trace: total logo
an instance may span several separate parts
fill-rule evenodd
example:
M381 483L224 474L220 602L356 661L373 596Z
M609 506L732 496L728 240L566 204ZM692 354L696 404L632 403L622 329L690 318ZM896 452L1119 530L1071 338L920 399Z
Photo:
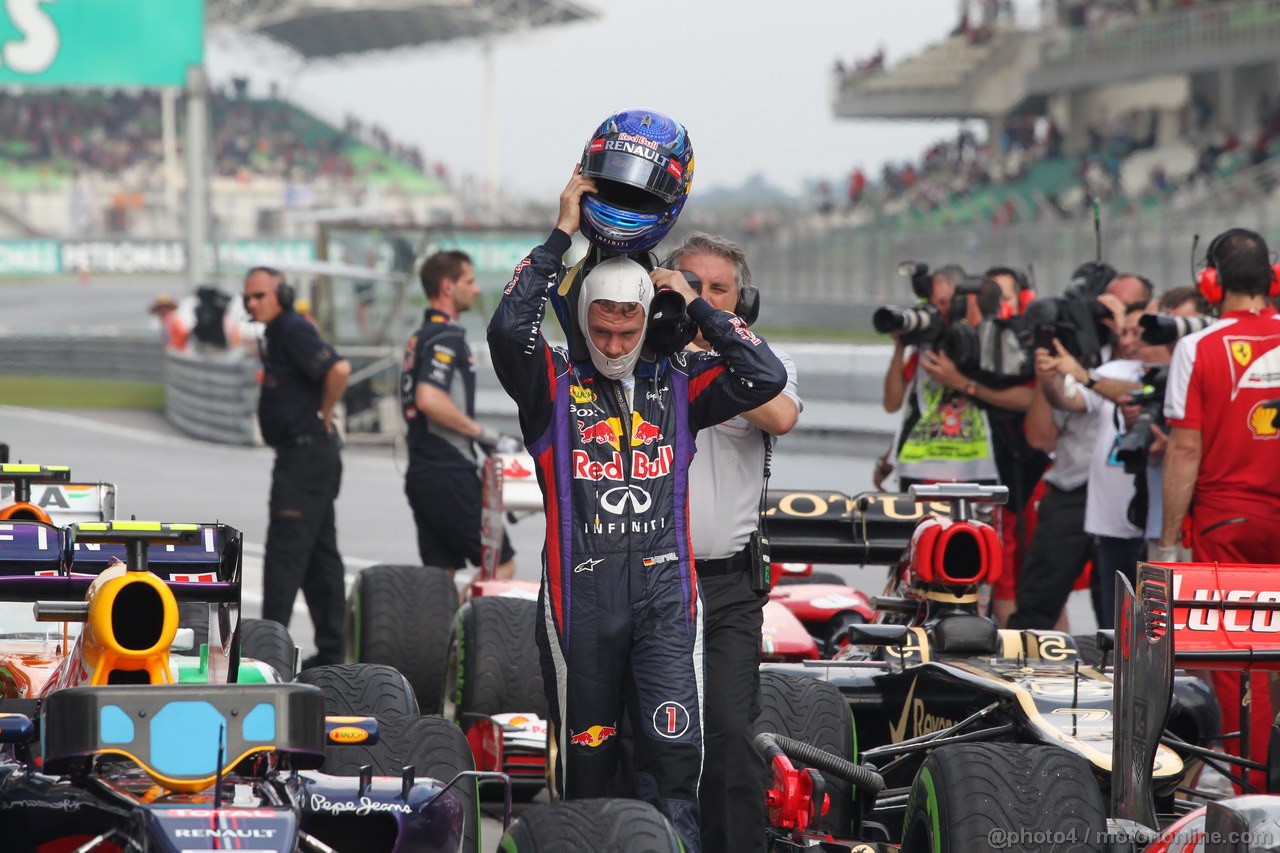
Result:
M579 419L577 426L582 440L584 444L598 443L607 444L619 450L622 433L620 417L612 417L589 424ZM659 427L643 419L638 412L633 411L630 433L630 443L632 447L651 444L662 439L662 433Z
M623 455L615 449L611 459L602 462L591 459L586 450L574 450L573 455L574 478L596 481L605 480L622 481L624 477ZM663 445L657 448L657 458L651 458L641 450L631 450L631 480L644 480L664 477L670 474L674 455L671 445Z
M585 404L597 402L597 395L593 388L576 385L570 385L570 397L576 404Z
M617 734L616 726L594 725L581 732L571 733L570 744L594 748L598 747L611 737Z

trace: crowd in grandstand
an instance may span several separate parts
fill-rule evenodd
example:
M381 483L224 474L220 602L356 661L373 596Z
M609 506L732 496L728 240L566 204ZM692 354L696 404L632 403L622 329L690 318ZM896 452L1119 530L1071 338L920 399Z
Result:
M352 155L362 145L417 172L447 178L447 172L441 164L430 164L417 146L394 140L384 128L349 116L342 130L334 129L278 96L273 85L270 99L250 99L244 78L236 78L229 87L216 87L211 98L214 174L242 178L265 176L307 181L322 180L350 182L362 179L371 167L368 159ZM80 171L111 174L140 189L152 186L162 159L161 97L156 91L85 93L52 91L0 97L0 124L7 132L0 149L0 159L23 168L47 169L65 173ZM178 117L185 115L179 104Z
M1058 7L1058 20L1060 24L1073 28L1105 28L1123 25L1142 16L1196 6L1211 5L1225 0L1060 0Z
M1171 145L1181 154L1167 162L1158 155L1139 182L1131 176L1122 182L1122 171L1129 157L1158 149L1161 115L1154 109L1131 110L1088 128L1082 146L1068 151L1061 129L1050 117L1031 115L1009 118L992 139L980 139L964 124L956 135L936 142L916 162L885 163L876 181L859 166L847 178L844 209L874 215L910 210L920 215L943 210L988 187L1016 185L1025 180L1031 167L1046 160L1070 163L1070 180L1045 190L1034 203L1018 203L1010 196L988 214L993 225L1048 217L1069 218L1089 211L1092 200L1114 201L1122 211L1150 199L1168 200L1178 193L1193 192L1219 176L1269 159L1280 142L1280 104L1259 101L1257 130L1244 134L1234 129L1219 130L1212 126L1212 107L1202 99L1194 99L1179 115L1177 141ZM819 211L832 214L841 206L827 185L818 186L815 204Z

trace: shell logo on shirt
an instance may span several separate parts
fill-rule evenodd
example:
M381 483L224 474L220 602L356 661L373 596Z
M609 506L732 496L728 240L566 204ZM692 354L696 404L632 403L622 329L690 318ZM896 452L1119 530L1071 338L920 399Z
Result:
M1280 437L1280 430L1276 425L1277 416L1280 416L1280 410L1273 405L1267 405L1276 401L1257 402L1251 409L1248 418L1249 427L1255 438L1266 439L1272 439Z

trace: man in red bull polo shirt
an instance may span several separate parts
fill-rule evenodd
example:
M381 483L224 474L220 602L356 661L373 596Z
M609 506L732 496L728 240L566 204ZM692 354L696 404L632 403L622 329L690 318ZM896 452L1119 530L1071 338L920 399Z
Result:
M1277 291L1268 248L1260 235L1244 229L1232 229L1216 237L1206 253L1208 268L1201 274L1200 289L1210 302L1220 303L1220 320L1198 333L1181 338L1175 349L1166 390L1165 414L1172 428L1165 460L1163 525L1159 545L1149 557L1156 561L1175 561L1174 547L1189 509L1193 508L1192 550L1195 562L1274 563L1280 560L1280 436L1272 423L1275 412L1264 404L1280 395L1280 321L1267 299ZM1273 713L1266 675L1254 675L1251 680L1251 742L1246 755L1265 763ZM1241 707L1237 674L1214 671L1213 678L1222 707L1224 731L1237 730ZM1261 774L1253 773L1254 780L1261 784Z

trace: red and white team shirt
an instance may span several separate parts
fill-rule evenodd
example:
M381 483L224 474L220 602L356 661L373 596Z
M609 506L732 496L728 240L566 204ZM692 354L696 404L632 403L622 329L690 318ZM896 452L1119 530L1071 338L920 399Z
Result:
M1206 329L1179 340L1174 352L1167 384L1164 413L1171 426L1199 430L1202 438L1202 456L1194 494L1195 504L1220 510L1268 508L1267 515L1280 513L1280 432L1272 424L1277 409L1262 404L1280 397L1280 318L1272 307L1251 311L1231 311Z

